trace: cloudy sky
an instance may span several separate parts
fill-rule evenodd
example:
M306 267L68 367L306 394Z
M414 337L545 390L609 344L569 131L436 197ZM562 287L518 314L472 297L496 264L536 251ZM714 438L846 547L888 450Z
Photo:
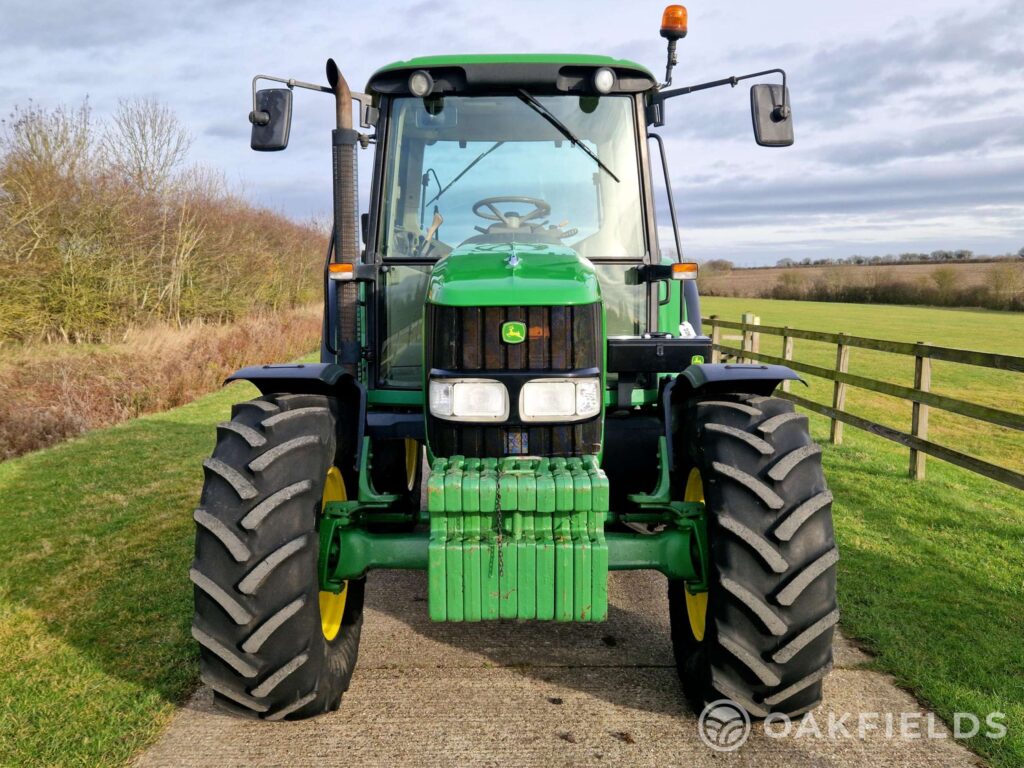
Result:
M746 85L693 94L670 102L665 137L688 258L730 258L742 263L771 263L778 259L966 248L982 253L1015 252L1024 245L1024 0L861 0L855 4L816 0L701 0L689 4L690 34L681 44L676 86L778 66L789 72L798 143L787 149L758 149L751 134ZM87 94L97 116L108 114L124 96L154 96L173 107L194 136L193 159L218 168L248 197L299 218L326 215L330 205L330 98L307 92L297 93L289 151L269 156L248 151L249 79L258 72L321 82L327 56L336 57L354 88L361 88L376 66L398 58L435 53L527 51L603 53L635 59L661 74L665 48L657 33L663 2L454 1L405 3L270 3L263 0L92 0L0 0L0 109L6 115L15 104L78 104Z

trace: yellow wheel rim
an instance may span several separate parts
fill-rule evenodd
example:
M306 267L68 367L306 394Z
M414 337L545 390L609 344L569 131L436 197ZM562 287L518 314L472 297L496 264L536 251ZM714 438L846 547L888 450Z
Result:
M407 438L404 440L405 446L405 457L407 481L407 487L410 491L414 489L418 469L421 459L421 450L419 442L414 439Z
M705 633L708 596L707 591L693 595L687 589L684 590L687 613L692 634L697 641L702 641ZM689 474L684 494L684 502L704 502L703 483L699 472L695 467Z
M334 640L340 631L345 610L348 582L344 581L341 591L337 594L327 591L319 591L319 603L323 635L328 640ZM347 492L343 478L338 468L332 466L327 472L321 504L325 505L330 502L347 500Z

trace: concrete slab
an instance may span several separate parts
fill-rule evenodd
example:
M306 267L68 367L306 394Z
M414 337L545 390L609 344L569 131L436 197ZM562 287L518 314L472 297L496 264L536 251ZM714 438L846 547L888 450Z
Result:
M949 738L886 738L884 713L922 712L920 705L883 675L863 668L869 657L843 638L836 640L836 669L826 683L826 704L813 715L820 730L846 712L848 737L816 738L812 732L781 739L767 737L757 725L744 747L733 753L714 752L698 739L696 717L686 706L671 658L663 577L639 571L612 574L610 620L594 625L537 623L434 624L426 618L426 575L416 572L378 572L370 575L360 662L339 712L300 723L266 723L237 719L214 710L210 690L202 689L190 700L155 746L139 757L136 764L150 768L169 766L508 766L515 765L746 766L978 766L981 760ZM883 728L858 737L856 712L880 712Z

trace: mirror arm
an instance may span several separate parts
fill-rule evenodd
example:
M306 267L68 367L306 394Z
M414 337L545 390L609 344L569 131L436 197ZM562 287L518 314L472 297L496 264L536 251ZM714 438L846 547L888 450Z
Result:
M270 119L270 115L265 112L257 110L256 103L257 82L260 80L266 80L275 82L284 83L290 89L297 87L320 92L333 93L332 89L326 86L322 86L301 81L291 78L287 79L273 76L258 74L252 80L252 101L253 107L248 118L250 122L257 125L265 125L269 123Z
M773 74L781 74L782 78L783 94L782 104L776 108L772 118L778 121L787 119L791 111L786 100L786 92L787 76L785 71L779 67L740 76L734 76L691 86L658 92L657 101L663 101L670 98L716 87L727 85L734 87L741 81Z
M270 117L268 113L256 110L256 100L257 82L261 79L285 84L288 88L293 89L297 87L324 93L334 94L332 87L313 84L291 78L282 78L261 74L255 76L252 81L252 94L253 108L249 116L249 121L257 125L265 125L269 123ZM376 120L372 103L372 95L364 93L350 92L350 97L360 103L360 122L362 127L372 127Z

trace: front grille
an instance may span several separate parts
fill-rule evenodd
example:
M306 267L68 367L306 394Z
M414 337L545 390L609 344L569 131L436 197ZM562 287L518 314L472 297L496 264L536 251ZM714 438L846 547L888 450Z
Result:
M531 374L570 373L584 369L599 369L601 365L601 305L595 304L560 307L456 307L427 304L426 367L469 375L522 371ZM499 425L465 424L436 419L427 415L428 436L434 453L440 456L496 457L514 455L573 456L597 453L600 448L601 416L583 422L568 424L524 424L514 421ZM507 344L501 340L501 326L508 321L521 321L527 325L527 340L519 344Z

